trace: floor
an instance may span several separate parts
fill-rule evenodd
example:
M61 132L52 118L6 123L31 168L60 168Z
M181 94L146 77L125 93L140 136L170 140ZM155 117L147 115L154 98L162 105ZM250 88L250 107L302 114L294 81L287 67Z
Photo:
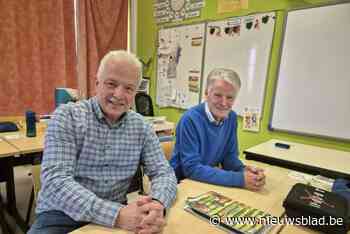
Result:
M25 219L27 213L29 201L30 196L32 187L32 181L31 176L27 175L31 172L31 164L26 166L19 166L15 167L15 180L16 192L17 208L22 217ZM11 217L7 216L7 220L10 225L12 231L16 234L23 234L23 233ZM6 199L6 189L4 183L0 183L0 191L3 198ZM128 200L131 201L135 199L139 195L135 192L128 194ZM33 222L34 218L34 209L32 209L31 222ZM148 181L149 180L145 179L145 187L149 186L148 185ZM0 234L2 234L2 231L0 227Z

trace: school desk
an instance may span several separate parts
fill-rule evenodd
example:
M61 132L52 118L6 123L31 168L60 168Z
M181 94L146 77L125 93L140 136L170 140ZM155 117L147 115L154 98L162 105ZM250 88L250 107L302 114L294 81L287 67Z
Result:
M182 181L178 186L177 198L166 218L167 224L164 229L163 234L181 234L186 233L197 234L208 233L217 234L226 232L219 228L212 225L208 222L189 213L184 210L185 201L187 197L196 196L209 191L215 191L233 199L240 201L246 204L265 211L275 216L280 217L284 213L284 209L282 206L282 202L288 193L292 185L294 185L297 181L289 177L288 174L290 170L269 165L257 162L249 162L250 165L260 166L265 169L267 178L265 188L261 191L255 192L244 189L219 186L199 182L187 179ZM122 230L104 227L94 224L90 224L72 232L72 234L115 234L130 233ZM283 226L277 226L269 233L278 233Z
M295 170L301 171L310 174L318 174L333 178L343 177L350 179L350 152L343 151L315 146L280 140L273 139L245 150L246 159L264 162ZM283 143L282 147L278 147L275 143ZM289 146L289 148L283 147L285 145Z

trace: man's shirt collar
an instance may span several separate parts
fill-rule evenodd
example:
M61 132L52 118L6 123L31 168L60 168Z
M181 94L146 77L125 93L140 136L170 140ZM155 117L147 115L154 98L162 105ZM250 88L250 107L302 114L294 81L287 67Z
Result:
M208 102L205 102L205 110L207 117L211 123L215 123L214 124L219 126L219 125L223 124L223 121L225 120L218 121L216 120L210 111L208 104Z

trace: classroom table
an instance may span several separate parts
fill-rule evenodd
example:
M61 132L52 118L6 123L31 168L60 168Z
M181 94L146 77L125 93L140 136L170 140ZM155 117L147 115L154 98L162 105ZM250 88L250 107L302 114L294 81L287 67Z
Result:
M168 121L164 121L164 122L152 124L153 127L155 132L156 132L158 136L170 136L174 134L175 124L175 123Z
M7 193L7 208L10 214L15 218L16 222L22 230L22 231L27 232L28 226L20 215L17 209L15 188L14 167L19 165L32 164L36 161L40 161L41 159L44 146L44 139L45 135L46 123L42 122L36 124L37 132L36 137L27 137L25 133L25 129L23 121L19 118L14 118L20 127L18 132L10 132L0 133L0 138L2 142L5 142L16 150L16 152L9 153L7 156L2 158L2 162L5 172L7 179L6 187Z
M264 162L295 170L301 171L310 174L318 174L333 178L341 177L350 179L350 152L343 151L304 144L281 140L273 139L245 150L246 159ZM282 148L274 146L277 142L289 145L289 149Z
M177 198L168 215L166 219L167 220L167 224L164 229L164 234L178 234L189 233L193 234L212 233L227 233L219 228L212 225L208 222L189 213L183 210L184 205L187 197L195 196L210 191L215 191L220 193L235 200L238 200L246 204L268 212L277 217L281 217L284 213L284 209L282 206L282 202L288 193L292 185L294 185L297 181L288 176L289 170L257 162L248 162L251 165L259 166L265 169L267 177L266 184L263 190L258 192L255 192L244 189L219 186L199 182L187 179L183 180L178 186ZM119 229L112 229L93 224L89 224L72 232L72 234L110 234L129 233ZM278 233L283 226L277 226L272 229L271 233Z
M26 231L28 227L27 226L21 216L19 215L16 204L15 186L14 173L14 168L13 170L15 160L14 156L18 156L20 153L18 149L4 140L5 139L0 138L0 167L3 179L6 183L6 192L7 202L6 207L9 213L14 217L16 221L23 231Z
M0 138L0 160L1 166L0 164L1 171L3 178L6 182L6 186L7 198L8 202L7 207L8 209L13 211L14 210L11 206L12 203L15 204L14 182L13 168L9 166L8 165L11 160L12 160L13 156L14 155L18 155L19 152L18 149L11 145L7 142Z
M18 154L18 149L13 146L1 138L0 139L0 158L2 158L12 156L16 154Z

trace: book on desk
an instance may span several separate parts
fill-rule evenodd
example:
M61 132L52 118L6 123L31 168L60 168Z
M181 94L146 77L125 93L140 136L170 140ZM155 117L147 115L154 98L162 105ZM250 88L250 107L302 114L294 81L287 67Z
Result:
M269 232L273 226L263 222L263 221L273 217L272 215L263 211L247 205L238 201L235 201L227 197L212 191L208 192L195 197L188 197L184 208L185 210L210 222L210 223L230 232L244 234L260 234Z

